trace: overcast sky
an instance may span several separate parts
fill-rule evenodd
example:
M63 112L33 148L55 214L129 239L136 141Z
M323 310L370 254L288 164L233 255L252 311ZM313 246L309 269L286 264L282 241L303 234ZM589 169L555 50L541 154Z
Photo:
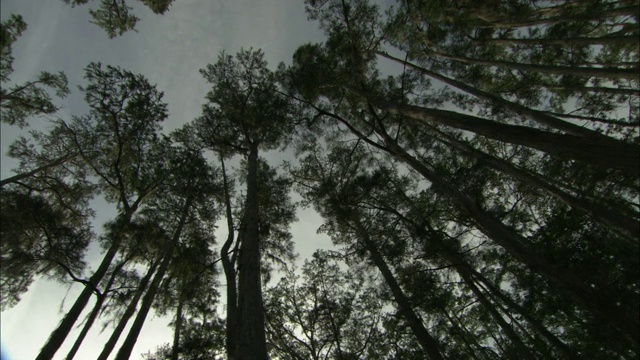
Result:
M103 30L90 23L87 6L70 7L61 0L1 0L0 7L3 21L13 14L21 14L29 27L13 46L14 72L11 76L12 84L35 78L40 71L64 71L68 77L72 93L68 98L56 101L62 108L59 115L67 119L72 115L82 115L86 109L77 88L82 82L83 68L93 60L120 67L145 76L163 92L171 114L164 126L169 131L199 116L208 87L198 70L209 63L214 63L222 49L234 55L240 48L262 48L272 69L281 61L289 63L293 53L300 44L323 41L316 23L307 22L302 0L176 0L164 17L155 15L134 0L129 1L134 7L134 13L141 19L137 26L138 32L130 32L119 38L109 39ZM32 360L81 290L79 285L68 286L46 281L35 281L18 306L1 313L2 360ZM302 260L316 249L331 246L326 238L317 237L315 232L321 220L312 210L298 210L299 221L291 228ZM171 340L172 330L168 327L169 319L149 316L134 349L132 359L139 359L141 354ZM10 176L16 163L4 156L12 139L28 130L1 124L1 146L2 152L0 178ZM94 359L111 333L108 329L100 335L98 325L93 328L75 359ZM112 205L98 205L97 226L116 215ZM75 328L55 358L63 359L80 329ZM96 249L87 254L87 259L94 269L101 255ZM41 128L43 120L31 119L32 128ZM271 162L279 162L278 155L269 155ZM93 301L86 308L91 309Z

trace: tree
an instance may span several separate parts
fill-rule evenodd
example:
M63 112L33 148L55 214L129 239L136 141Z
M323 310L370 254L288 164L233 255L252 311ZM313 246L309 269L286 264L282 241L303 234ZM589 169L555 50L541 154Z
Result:
M203 107L204 115L196 121L200 138L207 146L224 154L241 154L247 158L246 193L244 211L238 236L241 240L238 258L238 341L236 345L236 354L227 354L238 359L267 359L267 353L264 330L264 308L262 299L261 276L260 206L259 202L260 186L258 179L259 161L259 149L267 150L279 147L289 135L293 124L288 115L289 101L275 94L274 74L267 69L262 51L242 50L234 58L223 53L219 57L218 62L200 71L213 89L206 95L209 102Z
M311 260L306 260L298 276L294 271L288 271L275 287L268 289L265 294L268 341L272 357L298 359L319 359L328 358L345 359L383 356L383 353L376 353L376 348L384 336L381 331L382 303L378 297L376 283L371 284L371 280L363 269L350 268L347 272L341 270L335 254L323 251L316 251Z
M198 271L213 271L213 264L208 264L207 249L213 243L212 234L207 234L217 217L217 212L210 198L219 191L215 171L208 165L200 152L184 146L170 150L165 160L169 163L169 175L165 184L157 190L159 195L150 200L140 216L152 219L165 234L158 239L158 251L160 262L157 270L142 300L141 307L123 344L116 355L116 359L128 359L148 314L158 294L165 275L170 274L171 265L178 268L186 261L192 264L200 264ZM180 258L179 254L196 245L200 250L188 253L193 257L184 256ZM178 289L179 303L186 294L187 289ZM187 280L183 277L188 275L188 271L173 280L180 282ZM181 320L182 315L180 310L177 317ZM196 254L205 258L195 258ZM184 283L177 286L188 286ZM177 335L181 331L178 326ZM196 278L188 282L199 280Z
M89 13L94 20L91 22L104 29L110 38L121 36L127 31L134 30L139 18L130 12L133 8L128 5L126 0L99 0L100 2L97 9L90 9ZM156 14L164 14L174 0L139 0L146 6ZM64 2L73 6L87 4L90 0L63 0Z
M478 117L468 118L466 114L437 109L425 110L421 107L410 105L387 105L392 102L407 103L420 99L410 95L420 91L428 95L430 89L406 76L384 80L378 78L372 55L388 29L382 28L374 6L370 6L364 1L348 2L328 2L321 7L310 4L311 17L319 18L330 36L324 51L310 52L304 48L306 56L295 58L300 62L292 67L295 72L313 73L312 68L324 62L337 64L338 73L342 74L338 81L307 84L305 89L314 88L329 101L312 102L310 98L298 99L314 108L318 113L336 120L369 145L383 151L417 171L444 195L459 202L465 209L466 214L476 221L478 229L525 264L551 281L559 288L569 293L586 308L616 328L633 343L638 328L622 320L634 312L624 316L613 302L597 295L580 275L573 275L557 270L555 265L534 254L527 244L527 239L489 212L482 210L482 201L471 198L460 192L442 175L448 171L438 159L431 144L434 140L427 137L417 137L410 132L420 131L411 120L431 121L433 125L449 123L462 129L476 131L482 126ZM573 150L555 151L551 147L560 146L560 138L567 136L528 126L499 124L504 131L498 136L487 129L477 132L484 137L476 137L478 143L488 144L492 147L504 147L507 142L507 150L517 144L532 146L508 137L509 129L540 134L547 132L548 149L533 146L548 153L549 158L560 161ZM637 146L630 142L609 139L621 145L619 153L630 152L637 155ZM637 159L621 165L631 180L636 178ZM433 104L443 104L446 99L433 99ZM602 162L600 172L611 165ZM502 110L493 112L504 115ZM580 152L580 145L573 149ZM609 184L614 178L608 177ZM512 241L505 242L509 237Z
M67 79L64 73L60 72L55 74L44 71L39 74L37 78L20 85L9 86L10 80L9 76L13 71L12 45L27 28L27 24L22 19L21 15L12 15L4 23L0 24L0 82L2 86L0 90L0 118L6 123L23 127L27 125L27 119L35 115L54 114L59 109L53 103L50 95L43 86L47 87L54 91L57 96L62 98L69 94Z
M161 100L163 95L143 77L110 66L103 70L102 64L92 63L86 69L87 86L81 89L90 108L89 114L82 117L74 117L69 125L61 120L57 124L60 133L65 135L59 139L74 148L88 165L98 180L98 184L107 201L118 204L119 214L113 225L116 232L101 263L88 281L91 286L86 286L70 310L44 346L37 359L51 359L66 337L90 298L95 288L107 272L125 237L118 231L128 226L134 214L143 202L149 198L166 176L163 160L165 147L157 133L161 123L166 117L166 106Z

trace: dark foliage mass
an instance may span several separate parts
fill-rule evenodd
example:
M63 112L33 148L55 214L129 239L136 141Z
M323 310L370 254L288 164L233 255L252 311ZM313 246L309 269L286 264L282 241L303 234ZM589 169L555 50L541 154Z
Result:
M242 50L235 56L225 54L199 71L210 85L201 116L168 135L160 126L168 116L162 93L148 79L119 68L94 63L87 66L82 91L89 109L86 114L52 121L50 130L15 140L8 154L20 161L20 171L1 182L1 307L13 307L35 278L46 276L61 282L77 282L84 288L36 358L51 359L66 339L93 295L97 299L67 359L73 358L92 325L100 322L112 332L98 359L128 359L150 311L172 318L173 340L144 355L145 359L557 359L633 359L640 356L640 146L640 103L638 53L638 2L630 0L534 1L400 1L384 9L366 0L307 0L307 15L326 32L325 43L300 45L290 64L270 70L260 50ZM8 86L13 60L10 48L27 26L18 15L1 24L1 121L27 127L27 119L57 111L45 86L62 96L68 93L65 75L43 73L27 84ZM307 240L307 234L290 234L298 206L314 208L324 219L318 231L329 236L335 245L296 265L294 243ZM125 1L101 1L91 16L112 37L132 29L136 21ZM91 199L101 197L115 207L117 214L97 236L91 229ZM103 260L85 277L83 255L90 244L104 247ZM283 151L288 147L296 154L278 168L261 157L265 151ZM164 13L172 1L142 1L156 13ZM215 239L214 231L223 228L227 238ZM234 172L227 164L240 159ZM74 6L89 1L66 1Z

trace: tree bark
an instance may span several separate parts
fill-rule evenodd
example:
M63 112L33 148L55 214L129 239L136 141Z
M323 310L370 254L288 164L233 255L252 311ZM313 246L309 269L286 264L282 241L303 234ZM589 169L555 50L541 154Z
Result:
M380 102L373 102L374 105L391 113L402 115L412 119L419 123L431 121L459 129L470 131L483 136L508 143L530 147L562 158L578 160L594 166L606 169L617 169L630 176L636 177L640 176L640 152L637 145L624 143L614 143L596 138L585 138L572 135L553 133L523 126L505 124L490 120L450 111L425 108L417 106Z
M135 312L138 303L157 268L158 262L154 261L151 265L145 276L142 279L135 294L113 332L104 347L97 360L107 360L114 348L120 336L124 330L128 322L128 321Z
M358 229L359 235L368 251L373 262L382 274L394 297L400 312L406 320L414 335L425 352L431 360L444 360L439 343L428 331L421 320L414 311L412 307L409 299L404 293L379 251L358 219L355 219L355 224Z
M221 249L220 254L226 281L226 298L227 302L226 333L226 350L228 359L235 359L236 343L236 339L238 335L238 317L237 292L235 264L229 259L229 252L234 241L233 217L232 212L228 181L224 162L221 157L224 191L224 196L228 233L227 239Z
M242 237L239 260L238 295L238 339L236 347L237 360L268 360L266 345L264 318L264 309L261 284L260 247L260 241L258 224L259 218L258 191L258 180L257 176L258 166L258 144L251 144L248 155L247 189L245 211L243 220Z

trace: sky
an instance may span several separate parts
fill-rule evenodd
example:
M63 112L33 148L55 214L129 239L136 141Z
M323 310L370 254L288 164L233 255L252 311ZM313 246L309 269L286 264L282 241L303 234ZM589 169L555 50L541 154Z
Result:
M40 71L65 71L72 93L66 99L55 99L55 103L62 107L58 115L65 120L72 115L83 115L86 109L76 85L82 85L83 68L91 62L99 61L106 65L118 66L146 77L164 92L170 115L163 127L169 131L199 116L208 86L197 70L215 61L222 50L233 55L242 48L262 49L269 64L274 69L280 61L289 63L296 48L305 43L322 41L323 36L316 23L307 21L302 0L176 0L164 16L156 15L136 1L128 0L140 20L136 32L129 32L121 37L109 39L104 31L91 23L87 6L72 7L59 0L1 0L0 5L2 22L12 14L21 14L29 27L13 46L14 68L10 84L19 83L35 78ZM68 285L42 280L33 283L18 305L1 313L0 330L3 360L32 360L82 289L78 284ZM298 209L298 219L291 229L301 261L312 254L315 249L331 247L329 240L315 233L322 220L312 209ZM168 324L171 319L149 316L133 351L132 359L140 359L142 354L172 339L172 331ZM5 155L12 140L31 129L46 129L46 122L36 118L30 120L31 127L24 129L0 124L0 178L11 176L17 163ZM108 329L100 334L100 326L94 326L75 359L94 359L111 333ZM100 225L115 216L114 207L97 200L94 205L97 212L94 231L100 231ZM55 359L63 359L80 330L76 327L58 352ZM87 255L88 268L86 274L96 267L101 255L99 249L91 249ZM283 162L283 155L271 152L267 157L273 165ZM84 317L94 303L88 303Z

